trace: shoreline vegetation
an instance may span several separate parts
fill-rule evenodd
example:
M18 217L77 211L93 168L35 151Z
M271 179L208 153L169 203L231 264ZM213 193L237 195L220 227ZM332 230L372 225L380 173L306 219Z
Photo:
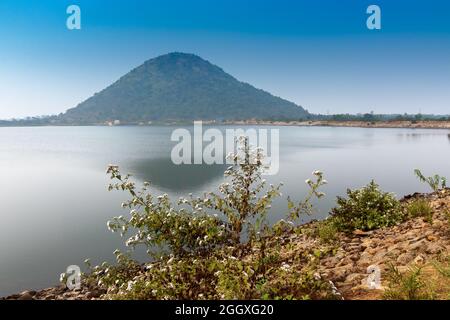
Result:
M35 300L147 299L168 300L251 299L259 300L282 299L392 300L450 299L450 189L445 178L438 175L427 177L418 170L413 171L419 180L430 185L432 193L407 195L399 200L392 194L382 191L374 181L359 189L347 191L347 196L338 197L328 219L302 224L297 223L302 215L314 215L314 201L319 201L324 195L320 190L327 182L322 171L313 171L312 178L305 181L310 191L297 204L287 198L286 218L272 225L268 224L266 218L273 200L281 196L282 185L267 185L261 177L262 168L261 153L257 150L251 150L246 140L241 140L242 152L231 156L235 164L225 171L225 182L219 186L218 191L207 193L200 197L181 198L175 206L167 195L156 196L151 193L151 186L145 182L141 189L136 186L130 175L122 175L117 166L109 166L108 173L112 180L108 190L126 191L131 197L121 206L130 210L129 215L114 218L106 224L111 231L120 233L129 248L144 246L152 259L145 263L137 262L126 252L115 251L117 263L92 266L86 260L87 270L82 276L82 288L72 291L61 285L38 291L27 291L9 296L2 299ZM61 279L63 284L68 276L63 274Z
M352 120L307 120L291 121L261 120L252 119L248 120L225 121L207 120L201 120L203 125L228 125L251 126L251 125L284 126L315 127L340 127L363 128L398 128L421 129L450 129L450 120L378 120L374 121ZM26 127L61 126L165 126L188 125L192 125L193 121L152 121L145 123L126 123L116 120L103 123L85 124L79 124L61 123L49 121L44 121L18 120L12 121L0 120L0 127Z

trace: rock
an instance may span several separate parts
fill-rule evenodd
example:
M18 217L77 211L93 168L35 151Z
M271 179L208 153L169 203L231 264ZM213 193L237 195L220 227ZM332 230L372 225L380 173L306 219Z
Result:
M402 252L401 250L396 248L396 249L391 250L387 252L386 256L391 257L389 258L394 258L394 259L398 257Z
M347 283L360 283L362 280L363 279L367 277L367 275L360 274L356 273L352 273L347 276L344 282Z
M350 260L353 262L355 262L359 260L359 258L360 258L358 254L353 254L349 256Z
M429 254L437 254L443 251L444 251L444 247L443 249L439 244L435 243L428 243L426 247L425 252Z
M101 292L97 290L93 290L91 291L90 291L86 293L86 297L87 299L98 298L101 296Z
M441 228L446 225L441 221L439 220L434 220L433 222L433 226L437 228Z
M364 267L366 267L372 264L372 255L366 251L362 253L358 262L358 265Z
M353 233L353 235L358 236L365 237L363 236L367 236L371 233L369 232L365 232L361 230L355 230L351 233Z
M353 266L353 260L348 256L343 259L336 265L337 267L348 266L349 268Z
M423 256L422 255L418 255L413 261L415 264L419 265L423 264L425 260Z
M33 295L28 291L24 291L26 292L23 292L17 300L33 300Z
M397 262L402 265L406 265L411 262L414 258L413 254L411 252L407 252L402 254L397 258Z
M333 281L337 282L341 282L345 280L348 274L351 272L349 267L345 266L341 267L337 267L331 270L330 270L333 275Z
M415 251L415 250L419 251L424 249L426 245L424 239L422 239L418 241L412 241L408 248L411 251Z
M385 256L387 252L386 250L381 250L379 251L373 256L372 261L374 261L376 263L381 261Z

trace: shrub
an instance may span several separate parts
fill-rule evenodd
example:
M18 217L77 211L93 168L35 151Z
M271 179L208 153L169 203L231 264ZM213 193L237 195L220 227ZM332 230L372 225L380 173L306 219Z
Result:
M407 205L406 209L408 217L412 218L423 217L425 221L432 223L433 214L433 210L427 200L422 199L418 199L411 202Z
M150 193L146 193L149 184L145 184L141 190L137 191L134 183L130 181L130 175L122 176L116 166L110 166L107 171L116 182L110 185L108 189L125 190L133 197L128 201L123 203L122 207L131 209L129 219L122 216L114 218L106 224L111 231L119 231L123 237L130 229L136 233L125 241L125 245L133 248L138 245L145 245L152 256L161 255L162 248L167 248L168 252L179 255L191 252L201 253L211 250L215 247L226 242L228 229L220 219L212 215L207 215L199 210L188 212L182 208L176 208L171 202L167 194L154 198Z
M403 220L403 216L400 204L393 194L382 192L373 180L364 188L356 190L347 190L348 199L337 197L337 207L332 209L332 218L336 227L339 231L350 232L357 229L366 231L397 224Z
M134 261L128 255L115 250L117 265L103 264L92 269L84 278L85 283L96 285L107 291L106 298L118 299L258 299L266 297L301 299L318 295L327 296L329 285L321 279L311 278L309 273L293 270L281 279L280 275L286 270L277 257L278 252L267 241L283 231L292 231L295 219L304 214L310 214L313 210L311 199L324 197L319 189L325 182L322 172L314 171L314 180L307 180L310 191L305 199L296 204L289 199L288 204L290 210L288 221L281 221L271 228L266 218L273 200L281 195L280 186L267 186L261 175L264 169L261 150L251 150L246 138L240 140L240 152L230 156L234 164L225 171L225 177L228 181L220 185L218 193L210 192L198 197L181 198L177 205L172 204L167 194L155 198L148 190L148 182L138 191L130 175L122 176L117 166L110 166L107 171L113 181L108 190L122 190L130 193L131 199L121 205L131 211L129 217L117 217L108 222L108 228L123 235L133 233L126 241L126 245L132 249L139 245L145 246L154 261L144 266ZM285 291L274 289L277 281L296 290Z

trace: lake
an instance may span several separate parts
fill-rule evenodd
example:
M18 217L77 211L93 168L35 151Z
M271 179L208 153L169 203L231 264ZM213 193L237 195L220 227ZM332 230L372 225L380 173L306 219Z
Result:
M123 239L107 230L106 223L111 217L123 214L120 204L128 198L125 193L107 191L106 166L111 163L119 165L122 172L132 173L138 182L151 181L155 194L167 193L176 200L183 195L217 190L216 186L222 181L224 166L190 165L175 166L170 159L170 152L175 143L170 141L171 132L177 127L52 127L0 128L0 166L2 178L0 182L0 297L27 289L38 289L57 284L60 273L73 264L82 266L85 258L92 258L92 262L113 261L113 250L122 247ZM393 192L400 196L411 193L428 191L428 187L417 180L412 171L418 167L427 175L438 173L450 178L450 131L425 129L388 129L309 127L264 127L280 129L280 169L278 175L266 177L270 183L284 182L283 198L274 204L270 220L275 221L286 216L286 199L288 195L298 200L308 191L304 182L316 168L324 171L328 183L323 190L327 195L318 205L318 213L312 217L305 217L303 221L326 217L337 195L344 195L347 188L360 187L375 179L384 190ZM137 251L137 258L144 258L143 252Z

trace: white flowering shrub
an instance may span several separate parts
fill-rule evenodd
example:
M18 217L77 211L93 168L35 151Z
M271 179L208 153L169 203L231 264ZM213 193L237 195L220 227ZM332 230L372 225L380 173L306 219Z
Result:
M163 250L176 255L180 255L192 252L202 252L209 251L218 245L225 243L227 230L225 224L216 216L207 214L200 210L187 211L186 209L175 207L166 194L155 198L148 190L149 183L145 183L141 190L137 191L134 183L130 181L130 175L122 176L117 166L109 166L107 173L111 175L111 179L117 181L109 186L109 190L125 190L132 196L130 200L122 204L122 207L130 209L130 216L126 218L122 216L116 217L107 223L108 227L111 231L120 232L123 237L130 231L136 232L126 240L126 245L132 247L139 245L145 245L152 256L160 256Z
M325 290L329 285L321 286L322 282L316 279L312 281L309 276L289 269L287 265L282 265L268 241L282 229L291 230L296 218L303 214L312 212L311 199L324 197L318 188L326 183L320 171L314 172L315 181L307 180L310 191L306 199L296 204L288 199L289 215L287 224L279 223L272 227L267 223L267 215L274 199L281 196L280 185L268 185L262 178L263 171L262 150L249 148L248 139L242 138L239 142L239 153L228 155L234 164L225 171L225 183L220 185L218 193L210 192L198 197L181 198L175 206L166 194L155 198L150 192L148 183L138 190L129 175L122 176L117 166L109 166L108 173L113 181L108 190L120 190L128 192L132 198L121 206L130 210L129 217L119 216L108 222L108 228L114 232L118 232L123 236L127 235L126 245L132 248L143 244L154 261L143 266L116 250L117 265L104 264L94 268L85 277L85 282L97 285L107 292L105 297L113 299L256 299L264 297L283 298L285 291L269 290L271 281L278 278L278 271L289 275L288 283L298 287L289 298L311 297L315 289Z

